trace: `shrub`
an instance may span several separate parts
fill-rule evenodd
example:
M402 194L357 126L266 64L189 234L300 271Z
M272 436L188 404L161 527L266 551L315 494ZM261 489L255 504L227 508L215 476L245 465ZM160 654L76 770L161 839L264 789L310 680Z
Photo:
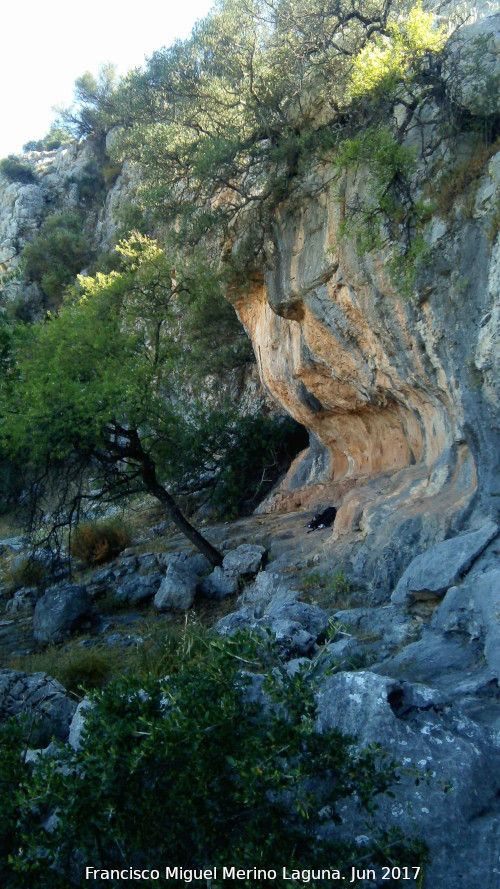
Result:
M122 680L94 697L95 707L89 712L80 750L61 753L58 765L44 758L36 764L30 782L20 780L24 806L12 864L17 882L3 881L7 889L22 886L25 875L49 888L83 885L86 863L101 869L173 866L200 869L237 863L238 868L279 868L283 863L298 869L336 867L348 873L361 854L356 842L334 828L341 822L339 810L348 798L367 815L376 809L376 798L397 781L397 768L378 748L358 750L351 739L333 730L319 734L315 721L314 689L303 671L290 677L267 646L240 636L229 641L207 640L203 661L186 665L162 682L150 681L139 688L132 680ZM422 846L373 829L361 850L364 866L389 864L422 862ZM262 887L267 883L254 877L244 880L228 879L224 885ZM57 808L57 822L49 833L39 826ZM161 885L155 879L139 881L138 886ZM170 879L171 886L182 887L184 879ZM279 870L275 886L286 886ZM121 885L120 880L110 880L96 885ZM204 886L206 881L194 878L193 885Z
M25 245L21 254L24 265L24 273L27 281L37 283L43 292L49 306L58 306L61 302L64 291L71 284L75 277L90 261L92 254L87 238L83 230L83 220L77 212L56 212L47 218L32 242Z
M51 151L71 142L73 138L71 133L65 128L56 124L53 124L46 135L41 140L31 140L23 145L23 151L27 152L32 151Z
M42 584L47 574L46 569L42 563L35 558L26 557L12 568L6 572L5 578L9 592L13 593L20 588L38 586Z
M83 646L77 641L72 641L64 646L50 646L44 649L12 657L9 663L10 668L30 673L43 672L57 680L70 692L77 692L83 687L86 691L104 686L113 678L123 675L123 650L110 646L99 646L89 647Z
M124 526L118 523L109 521L102 521L83 524L78 527L73 534L71 542L71 554L80 559L88 566L101 564L114 558L130 544L130 535Z
M251 510L262 500L299 451L308 446L308 437L303 427L291 418L272 418L261 416L247 416L239 419L233 426L231 443L225 454L213 495L213 504L219 516L233 517Z
M26 747L26 727L11 718L4 724L0 726L0 798L2 802L0 809L0 882L3 887L14 887L16 878L12 876L12 872L8 862L8 857L17 847L19 839L18 823L21 812L21 802L19 788L29 781L30 769L23 754Z
M11 182L19 182L24 184L28 184L36 182L36 177L32 169L26 164L20 161L13 155L9 155L8 157L1 160L0 163L0 173Z
M302 584L302 588L306 594L315 594L305 597L315 604L334 607L341 609L352 607L353 592L353 587L352 583L342 570L330 575L314 571L305 576Z
M86 207L104 199L106 192L106 184L103 172L96 161L89 161L84 167L78 176L73 176L72 179L77 185L79 203Z

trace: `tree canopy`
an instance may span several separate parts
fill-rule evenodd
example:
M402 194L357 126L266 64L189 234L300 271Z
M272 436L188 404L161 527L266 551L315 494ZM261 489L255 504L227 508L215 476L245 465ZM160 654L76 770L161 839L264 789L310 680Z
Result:
M117 248L123 259L123 270L79 279L79 290L67 298L58 314L18 332L15 358L4 392L2 431L5 451L32 469L36 510L42 510L40 495L46 492L57 469L56 492L61 508L56 511L60 525L77 519L86 500L114 500L138 490L146 490L158 498L181 531L217 565L222 558L185 519L167 489L168 482L192 468L184 452L194 436L196 406L187 407L182 394L181 368L183 347L179 329L177 302L182 293L196 294L200 286L206 286L210 272L181 268L174 258L145 236L136 234ZM204 442L197 443L197 460L203 458Z
M261 232L269 226L270 211L297 186L297 177L315 158L328 156L355 132L375 122L399 101L411 116L423 98L430 99L443 84L444 73L439 69L446 42L444 26L435 27L433 16L417 4L378 0L220 0L206 19L197 24L190 39L153 54L145 70L133 72L122 83L118 94L125 124L120 151L140 162L148 183L148 197L161 211L186 222L181 234L195 239L213 227L226 236L238 220L243 220L248 245L248 231ZM256 252L262 245L262 238L257 238Z

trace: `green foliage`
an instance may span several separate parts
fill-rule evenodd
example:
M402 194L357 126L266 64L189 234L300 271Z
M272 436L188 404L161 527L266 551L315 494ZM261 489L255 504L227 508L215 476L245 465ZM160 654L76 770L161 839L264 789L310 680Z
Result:
M408 109L408 125L414 111L447 89L441 67L447 51L445 27L435 27L432 15L423 11L420 4L386 2L353 3L295 0L283 4L269 0L223 0L195 29L190 39L154 54L145 71L131 73L122 84L118 94L128 121L117 149L121 156L134 156L142 165L148 184L144 197L165 217L183 218L182 236L199 240L208 228L231 239L240 260L250 268L261 251L265 232L270 230L274 210L279 203L292 195L301 177L318 160L334 156L342 138L393 120L395 104ZM406 131L404 122L396 134L399 151ZM249 246L242 234L250 228L257 234ZM379 161L385 146L380 144Z
M198 662L186 664L162 682L150 680L139 689L133 680L122 680L95 696L95 708L89 712L81 749L60 754L60 765L44 758L36 763L29 781L22 774L19 757L10 759L23 808L7 809L5 834L8 843L17 818L21 821L11 865L5 868L4 889L27 885L28 878L52 889L82 885L87 864L100 868L179 866L185 868L220 867L234 861L242 868L275 868L283 864L298 868L335 866L346 871L360 856L355 842L336 832L340 806L348 798L367 815L375 810L377 797L398 780L396 768L377 747L358 751L351 740L332 730L319 735L315 722L314 689L303 671L291 677L264 643L238 638L227 641L205 640L205 656ZM402 861L407 865L424 854L420 844L371 829L371 837L362 848L364 866ZM249 694L251 686L263 682L269 706ZM264 886L262 879L227 880L227 886ZM57 822L50 833L42 829L41 822L57 809ZM120 880L97 881L96 885L120 885ZM327 821L333 827L328 834L320 831ZM175 886L184 886L182 879L170 881ZM156 885L140 879L138 885ZM277 886L286 885L279 876Z
M125 526L118 521L103 520L103 521L80 524L73 532L71 540L71 553L82 561L88 566L101 564L113 559L125 548L130 545L131 538Z
M235 310L223 297L219 278L212 270L202 263L192 273L201 278L197 284L179 295L179 307L182 313L181 323L184 347L182 361L190 380L200 381L212 374L218 381L227 370L233 370L255 360L251 341L237 317Z
M56 124L52 124L47 134L40 140L31 140L23 145L23 151L27 152L32 151L52 151L72 141L73 137L69 130L62 126Z
M104 200L106 193L106 182L103 173L102 166L93 160L88 162L77 176L72 177L72 180L77 186L79 204L85 207L94 206Z
M439 27L434 28L434 14L424 11L420 1L401 20L388 23L385 33L375 35L354 58L351 85L351 93L354 98L368 94L373 98L377 97L386 99L390 95L394 100L399 93L407 93L410 82L416 79L423 64L428 64L429 58L440 53L447 43L447 28L444 24Z
M76 138L92 135L102 139L111 127L121 119L115 104L115 97L119 83L119 79L115 65L108 63L100 66L96 77L88 70L75 81L74 101L72 106L57 109L61 121L65 129L69 130Z
M88 239L83 230L83 220L79 214L71 211L56 212L47 218L32 242L26 244L21 253L24 266L24 273L28 283L35 282L39 285L45 297L47 308L59 307L64 292L90 260L92 255Z
M315 603L324 606L334 607L341 609L352 607L353 585L351 581L345 574L343 570L340 570L332 575L314 571L305 576L302 585L303 590L308 594L313 594L308 596L308 600Z
M12 889L15 885L15 878L8 862L9 855L15 854L18 847L19 837L19 821L23 813L22 788L29 783L31 770L25 760L25 752L27 744L27 727L17 722L13 718L0 725L0 798L2 802L0 809L0 879L2 886Z
M43 672L60 682L66 690L72 693L80 693L83 687L86 691L105 686L111 679L123 676L127 667L123 651L113 646L82 646L80 640L71 642L64 646L52 646L23 655L19 655L10 659L9 668L31 673Z
M187 267L178 253L167 253L154 241L138 233L117 245L121 269L79 278L79 288L68 295L57 316L23 330L17 345L15 370L3 392L5 404L0 417L0 437L6 456L24 462L26 472L32 472L32 523L39 525L43 515L43 503L58 515L54 528L78 521L82 500L107 501L147 489L162 502L172 519L208 557L218 561L221 556L185 521L164 485L176 483L187 464L196 468L195 477L204 472L202 463L196 467L195 456L210 460L212 468L218 451L209 452L209 442L217 440L212 432L206 441L197 434L197 409L187 410L179 396L189 355L183 339L183 306L191 297L196 305L199 293L213 278L213 271L197 262ZM210 409L203 408L206 427Z
M392 242L394 257L390 266L392 282L404 296L410 296L416 281L417 272L427 257L428 250L420 230L430 213L429 205L422 199L417 199L413 179L416 169L416 156L415 151L399 143L389 130L379 127L370 127L360 135L342 142L334 161L338 171L347 171L355 177L360 171L364 174L363 186L357 195L357 204L344 207L344 218L340 227L340 234L355 238L359 254L378 249Z
M18 182L24 184L32 184L36 182L36 175L30 166L22 162L15 155L10 155L0 161L0 174L12 182Z
M229 428L229 438L215 483L211 501L219 517L231 518L252 510L265 496L299 451L308 445L307 435L304 429L291 418L273 418L262 416L248 416L237 419Z
M46 578L47 573L43 564L35 558L25 557L13 567L4 572L4 581L8 592L13 593L17 590L23 587L32 587L41 585Z

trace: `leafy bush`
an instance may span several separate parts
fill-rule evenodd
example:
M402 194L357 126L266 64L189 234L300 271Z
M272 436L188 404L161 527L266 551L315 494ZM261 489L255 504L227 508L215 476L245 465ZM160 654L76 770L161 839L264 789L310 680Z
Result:
M72 181L76 183L78 194L79 203L86 207L103 200L106 193L106 184L102 169L96 161L89 161L83 168L80 174L72 177Z
M31 140L23 145L23 151L27 152L32 151L51 151L71 142L73 138L71 133L65 128L56 124L53 124L46 135L41 140Z
M130 535L124 526L113 521L103 521L83 524L77 527L73 534L71 542L71 554L80 559L88 566L101 564L114 558L130 544Z
M87 238L83 230L83 221L78 213L64 211L55 213L47 218L33 241L24 247L21 255L24 263L24 271L27 281L38 283L46 298L48 306L59 306L64 290L71 284L75 277L89 262L92 254Z
M23 753L26 745L26 726L17 722L13 719L9 719L6 723L0 726L0 798L2 802L0 809L0 884L5 887L15 887L15 878L8 863L8 857L17 849L19 838L18 820L21 814L21 799L20 788L29 781L30 773L30 768L25 761Z
M19 563L5 573L5 581L9 592L13 593L17 590L23 587L32 587L41 585L46 577L46 569L42 563L35 558L26 557Z
M231 441L225 452L212 497L213 505L220 516L233 517L253 509L265 496L299 451L308 446L308 437L305 429L291 418L271 418L263 416L249 416L238 419L231 431Z
M43 672L57 680L70 692L78 692L82 687L86 690L101 688L113 678L124 675L123 650L110 646L83 647L76 639L63 646L52 646L26 654L12 657L9 663L10 668L32 673Z
M345 575L344 571L341 570L332 575L314 571L305 576L302 584L302 588L308 595L307 600L323 606L334 606L339 609L352 607L353 585L349 578Z
M0 173L11 182L19 182L24 184L28 184L36 182L36 177L30 166L20 161L13 155L9 155L8 157L1 160L0 163Z
M86 864L102 869L173 867L199 869L236 863L241 868L275 869L284 864L299 869L336 867L350 874L350 866L359 862L360 848L337 827L341 822L339 808L348 798L368 816L375 811L377 797L398 780L396 765L388 760L379 748L356 750L352 739L332 730L320 734L316 729L314 690L303 670L290 677L267 645L239 637L229 641L207 640L203 661L186 665L162 682L148 681L140 690L132 680L123 680L95 696L95 708L89 712L80 750L61 752L59 765L44 758L36 763L29 781L20 773L19 760L11 762L22 810L8 813L6 835L14 855L2 885L7 889L42 882L47 889L83 886ZM407 866L424 857L421 845L374 829L362 849L363 867L401 862ZM261 878L225 881L226 886L266 886ZM40 824L57 809L57 820L49 833ZM120 879L96 880L95 885L121 885ZM10 830L18 818L20 829L15 843ZM160 885L160 880L138 880L140 886ZM173 878L171 886L185 886L185 879ZM286 886L279 870L275 886ZM194 878L193 886L205 886L207 881Z

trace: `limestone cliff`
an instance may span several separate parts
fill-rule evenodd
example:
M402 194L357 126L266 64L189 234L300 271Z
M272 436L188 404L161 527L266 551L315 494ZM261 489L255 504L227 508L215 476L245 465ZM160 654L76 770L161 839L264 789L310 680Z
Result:
M285 408L311 431L312 448L298 458L288 478L261 509L288 508L333 502L340 508L333 535L338 555L344 554L354 575L375 588L395 581L411 554L463 527L498 513L499 385L497 355L499 327L500 241L495 220L500 200L500 156L498 152L485 163L483 173L447 214L435 214L425 227L426 257L411 293L402 295L389 273L397 244L359 256L352 238L341 236L344 206L354 203L366 184L361 171L329 186L327 166L310 175L291 201L278 207L261 277L237 303L238 311L253 340L263 384ZM492 54L498 53L498 15L479 24L491 40Z

